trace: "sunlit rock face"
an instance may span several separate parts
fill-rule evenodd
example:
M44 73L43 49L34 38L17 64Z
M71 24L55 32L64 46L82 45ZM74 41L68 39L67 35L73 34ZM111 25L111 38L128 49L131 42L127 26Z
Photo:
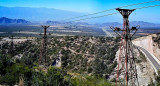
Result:
M151 53L153 54L153 42L152 37L153 37L157 36L154 34L152 35L147 36L139 38L138 38L132 41L134 45L140 46L141 47L145 49Z

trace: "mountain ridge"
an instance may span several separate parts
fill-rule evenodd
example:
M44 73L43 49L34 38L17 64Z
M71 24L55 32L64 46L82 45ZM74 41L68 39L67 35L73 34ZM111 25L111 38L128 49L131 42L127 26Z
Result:
M95 25L99 27L107 27L111 26L116 27L122 27L122 23L116 22L108 22L96 24L90 24L86 22L69 22L55 21L54 21L49 20L43 23L44 24L57 25L60 24L58 25L62 24L64 24L68 25L66 24L81 25ZM34 24L34 23L24 19L11 18L5 17L0 17L0 24ZM139 25L141 27L147 28L147 27L151 28L149 27L158 27L159 29L160 25L160 24L150 23L152 22L138 21L130 21L130 27L134 26L138 26ZM39 24L43 24L42 23L39 22Z
M146 27L144 28L149 27L160 27L160 24L150 23L152 22L138 21L130 21L130 26L133 27L131 26L135 26ZM92 24L95 25L96 25L100 27L106 27L110 26L117 27L122 27L123 24L118 22L104 22L106 23ZM54 21L46 21L46 24L64 24L67 22ZM84 22L68 22L70 24L79 24L88 25L93 25L91 24Z
M51 8L40 8L24 7L8 7L0 6L0 17L16 18L25 19L31 21L40 21L42 22L50 20L50 19L58 21L56 20L63 20L65 18L70 18L70 17L83 15L85 13L81 13L69 11L62 10Z
M28 21L27 21L23 19L12 19L5 17L1 17L0 20L0 24L30 24L32 22Z

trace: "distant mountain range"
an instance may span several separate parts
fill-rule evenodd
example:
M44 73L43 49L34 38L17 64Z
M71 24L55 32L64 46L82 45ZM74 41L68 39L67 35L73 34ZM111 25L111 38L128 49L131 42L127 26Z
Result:
M1 17L0 20L0 24L29 24L32 23L23 19L10 19L5 17Z
M135 26L140 25L140 27L160 27L160 24L150 23L151 22L138 21L131 21L130 24L130 26Z
M76 24L80 25L78 24L88 25L88 23L84 22L65 22L64 19L66 20L67 18L71 18L73 17L85 15L87 13L81 13L69 11L62 10L51 8L39 8L23 7L8 7L0 6L0 17L6 17L6 18L2 18L0 22L1 23L24 23L26 22L22 20L24 19L28 21L26 21L27 24L29 20L30 21L33 23L44 23L46 20L47 22L45 23L49 24L72 24L72 23ZM98 26L122 26L122 24L117 22L112 22L113 16L111 17L106 18L108 19L104 18L100 18L98 21L98 19L93 20L89 20L90 23L101 23L99 24L95 24ZM131 21L130 24L130 26L135 26L140 25L142 27L160 27L160 24L156 24L142 21ZM14 20L8 20L7 18L10 18ZM108 22L109 23L104 23L104 22ZM51 21L48 21L49 19ZM17 19L19 20L16 20Z
M84 22L68 22L54 21L49 21L45 22L45 24L54 25L58 25L62 24L65 25L63 24L68 25L68 24L71 25L69 24L76 25L96 25L98 27L107 27L111 26L116 27L122 27L122 24L117 22L111 22L105 23L95 24L91 24ZM1 17L0 20L0 24L33 24L35 23L31 23L31 22L24 19L12 19L4 17ZM136 26L140 25L140 27L146 27L144 28L151 27L160 27L160 24L151 23L142 21L131 21L130 24L131 28L132 26Z
M130 24L131 28L133 26L138 26L139 25L141 27L146 27L144 28L149 27L160 27L160 24L150 23L151 22L137 21L131 21ZM90 24L83 22L66 22L52 21L47 21L46 24L56 25L57 24L70 24L81 25L79 24L84 25L90 25ZM97 24L93 24L100 27L107 27L111 26L116 27L121 27L122 25L122 23L116 22L106 22L108 23L104 23L100 24L101 23Z
M61 10L50 8L38 8L22 7L6 7L0 6L0 17L6 17L10 18L25 19L31 21L35 21L42 22L50 20L54 20L58 21L61 20L75 16L85 15L84 14L84 13L73 12L69 11Z

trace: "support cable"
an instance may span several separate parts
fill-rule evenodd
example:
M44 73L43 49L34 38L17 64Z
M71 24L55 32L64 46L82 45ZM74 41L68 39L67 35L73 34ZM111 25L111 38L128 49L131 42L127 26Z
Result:
M76 21L80 21L85 20L97 18L108 16L120 13L118 12L114 12L116 13L113 13L105 15L92 17L80 19L78 20L73 20L72 22ZM137 8L134 9L142 9L147 8L160 6L160 5L152 5L150 6L143 7Z
M111 8L113 9L110 9L98 12L84 15L76 17L69 18L67 19L63 19L66 20L70 20L79 18L89 16L98 14L103 13L109 11L117 9L115 8ZM143 4L149 3L153 2L160 1L160 0L152 0L154 1L150 1L139 3L129 5L118 7L117 8L120 8L132 6Z

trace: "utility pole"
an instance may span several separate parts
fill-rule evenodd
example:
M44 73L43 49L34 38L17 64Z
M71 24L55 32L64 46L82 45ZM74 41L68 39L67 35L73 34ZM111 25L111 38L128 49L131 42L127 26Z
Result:
M39 64L43 64L41 63L47 64L48 59L47 54L47 36L46 31L47 33L47 28L51 27L50 26L42 25L42 26L44 30L43 39L42 37L41 46L40 55Z
M132 27L130 30L129 23L129 19L128 21L129 15L136 9L123 9L117 8L116 10L120 12L120 13L123 17L123 29L121 29L118 27L111 27L111 29L121 37L121 41L119 51L118 62L117 73L116 82L116 86L118 83L122 86L139 86L137 71L136 66L134 54L132 40L133 35L138 31L137 27Z

